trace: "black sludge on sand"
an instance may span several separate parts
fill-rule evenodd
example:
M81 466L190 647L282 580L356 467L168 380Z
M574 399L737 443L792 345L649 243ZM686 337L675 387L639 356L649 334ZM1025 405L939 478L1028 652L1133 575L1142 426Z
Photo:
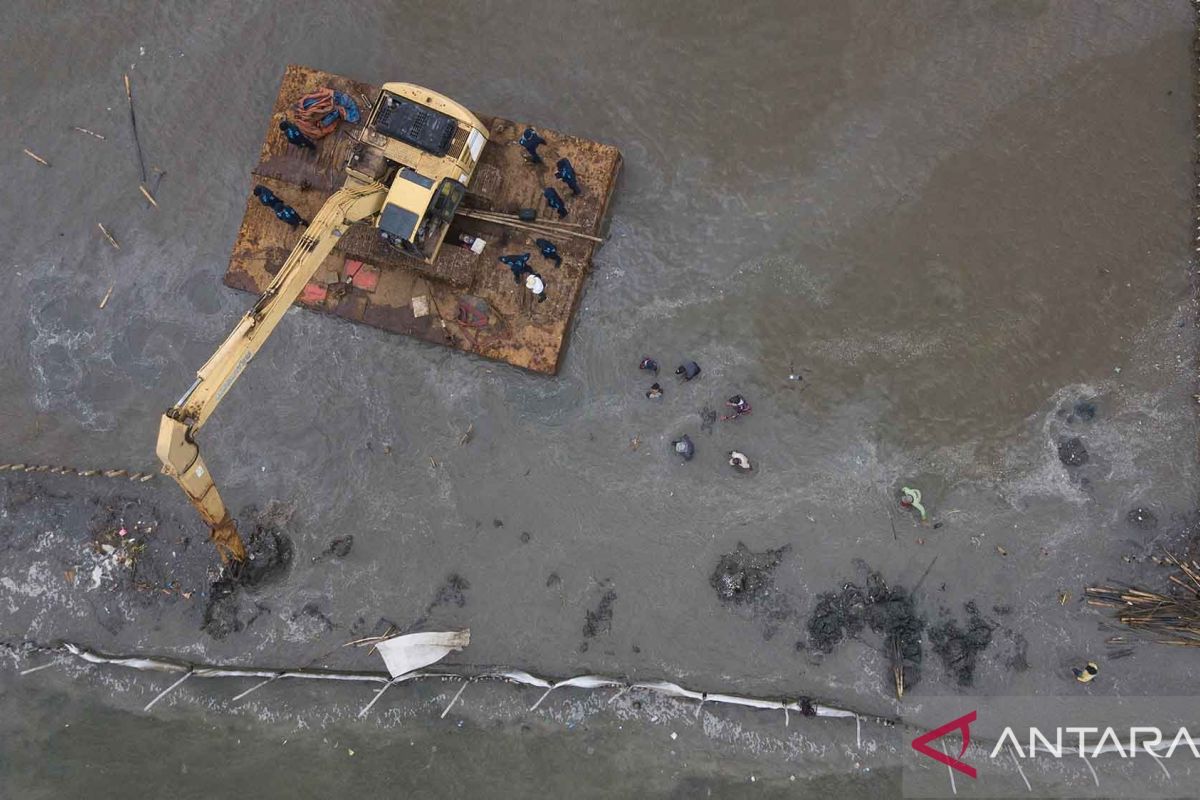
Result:
M884 637L882 650L892 668L902 670L903 685L909 689L920 681L920 669L923 658L922 637L925 621L918 613L912 596L903 586L890 587L878 572L870 571L867 576L865 588L848 581L840 591L824 593L820 596L807 624L809 638L806 646L820 653L829 653L846 638L855 637L866 627ZM886 680L888 687L893 686L895 675L889 674ZM797 648L802 649L806 644L798 643Z
M1126 521L1132 526L1140 530L1152 530L1158 526L1158 520L1154 512L1147 508L1139 506L1129 511L1126 516Z
M1080 437L1073 437L1060 441L1058 448L1058 455L1061 462L1067 467L1078 467L1087 463L1089 459L1089 454Z
M279 579L286 573L292 559L293 549L290 539L278 529L287 519L278 509L272 508L260 515L251 509L242 517L255 520L246 542L247 559L240 564L229 567L210 587L201 628L216 640L240 631L269 609L258 603L243 603L242 589L254 589Z
M965 628L952 619L944 621L929 631L934 650L941 659L946 671L954 676L959 686L971 686L974 681L974 676L980 654L990 646L995 625L984 619L973 601L966 604L967 620ZM1023 661L1025 657L1023 650L1020 655Z
M600 634L606 634L612 630L613 607L617 597L617 593L610 589L604 593L595 609L586 611L585 623L582 630L584 638L592 638Z
M722 555L709 581L722 601L742 603L763 599L773 588L772 573L788 550L788 546L773 550L769 549L759 553L752 552L740 541L734 552Z

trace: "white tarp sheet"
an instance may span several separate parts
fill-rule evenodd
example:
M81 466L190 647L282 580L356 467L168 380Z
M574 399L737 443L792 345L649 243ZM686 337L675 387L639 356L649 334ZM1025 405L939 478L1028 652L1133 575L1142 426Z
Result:
M377 643L376 647L392 677L397 678L437 662L453 651L460 650L468 645L470 640L470 630L457 631L427 632L396 636Z

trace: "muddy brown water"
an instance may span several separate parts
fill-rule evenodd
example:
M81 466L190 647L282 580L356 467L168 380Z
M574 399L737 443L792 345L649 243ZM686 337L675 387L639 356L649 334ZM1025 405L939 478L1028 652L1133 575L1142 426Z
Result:
M220 285L271 98L284 65L296 61L369 80L425 83L480 110L612 142L626 157L611 221L558 378L548 379L301 311L292 311L201 435L206 454L232 508L281 502L296 555L287 576L250 598L265 609L245 630L218 640L199 632L208 566L201 529L175 486L3 478L2 635L213 659L292 664L310 660L381 620L472 628L465 662L510 664L556 675L597 672L679 680L703 689L802 695L922 722L919 694L1077 694L1068 666L1105 653L1105 631L1077 599L1090 580L1160 581L1145 555L1177 538L1196 502L1195 308L1191 289L1193 18L1187 2L1108 6L1056 3L703 3L358 5L111 3L89 10L19 2L5 13L0 175L5 292L0 297L0 460L151 467L157 421L250 301ZM893 796L907 741L884 733L860 751L852 729L566 696L524 715L531 698L481 696L459 719L436 720L447 697L396 691L375 719L352 724L362 693L278 691L239 711L220 704L235 692L189 687L142 715L162 679L102 671L17 673L1 673L0 774L17 797L57 796L54 785L115 797L129 775L182 796L238 788L269 796L323 787L409 786L429 794L740 794L753 776L778 795L804 785L829 796ZM970 600L996 626L966 688L927 651L919 692L897 704L887 690L886 662L868 631L824 654L798 646L817 596L858 578L856 559L917 593L926 622L967 624ZM179 583L170 597L62 575L88 566L89 521L117 494L142 500L160 523L146 574ZM708 577L740 540L755 552L790 546L773 573L781 618L721 602ZM1104 664L1097 692L1185 695L1190 653L1145 649ZM141 200L120 75L132 76L145 161L164 170L155 211ZM685 386L666 376L663 401L646 402L642 354L668 367L693 357L704 374ZM750 417L705 428L701 414L739 391L754 405ZM937 526L919 526L894 501L900 486L918 486ZM215 734L237 770L198 779ZM667 447L682 432L697 442L696 459L681 464ZM1088 463L1067 469L1058 445L1078 436ZM756 462L752 475L735 474L723 461L734 447ZM313 559L346 534L355 542L347 557ZM1158 520L1147 530L1126 518L1139 506ZM442 603L451 575L470 586ZM52 162L48 170L20 154L25 146ZM122 243L115 251L98 234L99 221Z

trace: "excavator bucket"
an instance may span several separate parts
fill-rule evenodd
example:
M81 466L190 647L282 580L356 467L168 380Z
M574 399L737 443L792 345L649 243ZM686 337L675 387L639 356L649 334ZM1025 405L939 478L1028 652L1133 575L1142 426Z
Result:
M211 528L210 537L217 549L223 563L235 562L240 563L246 560L246 552L244 544L237 529L236 522L227 517L225 521Z

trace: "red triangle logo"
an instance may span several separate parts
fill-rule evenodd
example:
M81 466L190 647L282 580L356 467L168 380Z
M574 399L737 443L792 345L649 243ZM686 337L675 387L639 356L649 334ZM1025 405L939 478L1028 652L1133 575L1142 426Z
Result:
M970 743L970 724L977 720L977 711L972 711L967 714L949 722L914 739L911 744L914 750L967 775L973 779L977 777L977 772L975 768L959 760L965 752ZM957 758L950 756L946 753L932 749L929 743L955 731L961 731L962 737L962 744Z

